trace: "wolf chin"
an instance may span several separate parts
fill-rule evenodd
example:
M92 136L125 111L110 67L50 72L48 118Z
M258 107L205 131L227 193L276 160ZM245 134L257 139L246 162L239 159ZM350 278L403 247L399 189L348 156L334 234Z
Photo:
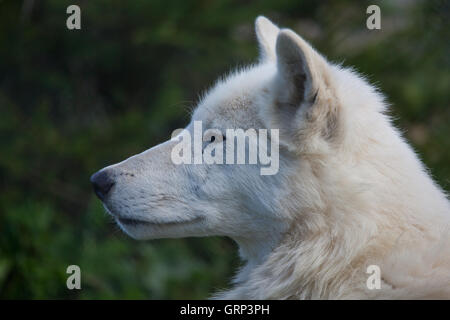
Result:
M432 179L423 165L385 113L386 103L382 95L365 80L353 71L331 63L291 29L280 29L263 16L256 19L256 32L260 50L260 58L257 64L238 71L221 80L201 99L186 130L192 131L193 121L201 121L205 130L213 128L224 133L230 128L253 129L279 129L279 172L274 175L260 175L260 164L244 165L175 165L170 156L175 142L170 140L122 162L102 169L91 177L95 191L122 230L133 238L144 239L210 236L228 236L236 241L245 264L234 278L231 289L214 295L220 299L405 299L450 298L450 205L447 197ZM380 271L380 289L369 290L367 268L372 265L378 266ZM218 142L205 140L203 148Z

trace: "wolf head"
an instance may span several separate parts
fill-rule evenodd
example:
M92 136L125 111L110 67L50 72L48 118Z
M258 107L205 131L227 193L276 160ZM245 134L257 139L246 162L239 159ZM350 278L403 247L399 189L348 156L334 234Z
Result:
M414 153L383 113L385 106L382 95L352 71L330 63L297 34L287 29L280 29L264 17L256 19L256 31L261 53L259 63L238 71L217 83L199 103L188 126L170 140L122 162L102 169L91 177L95 191L107 210L127 234L138 239L218 235L231 237L239 243L242 257L249 261L236 278L241 285L223 298L365 297L365 274L361 266L368 263L382 266L388 291L404 285L404 266L411 266L411 256L420 248L426 254L429 241L437 237L439 226L448 224L449 203L444 193L435 185ZM261 161L235 164L196 161L192 163L178 162L179 158L191 157L190 149L179 152L180 141L188 140L195 153L239 157L243 149L229 148L228 142L236 139L228 133L231 128L245 132L270 130L271 134L265 136L270 140L272 163L271 174L262 174L268 162ZM269 141L250 139L250 133L243 151L268 149ZM383 263L387 250L397 248L391 256L400 263ZM195 139L198 122L203 133L200 142ZM448 278L448 268L444 277L436 277L436 284ZM397 240L408 243L408 250L404 251ZM401 275L398 282L394 275L400 270ZM416 278L416 269L407 272Z
M279 129L278 171L271 175L261 175L262 164L175 164L172 158L173 150L179 141L179 136L117 164L106 167L93 175L91 179L97 194L110 214L127 234L138 239L219 235L231 237L241 243L259 241L269 244L274 242L295 223L304 218L302 212L324 211L327 207L323 190L336 181L321 175L321 168L341 161L344 153L356 161L371 138L375 142L378 136L376 123L384 121L382 100L375 91L353 72L331 64L309 44L292 30L280 29L263 16L256 19L256 32L260 50L260 61L252 66L238 71L217 83L200 101L185 132L193 134L195 121L201 121L203 130L215 129L227 140L226 129ZM220 143L219 139L202 138L202 150Z

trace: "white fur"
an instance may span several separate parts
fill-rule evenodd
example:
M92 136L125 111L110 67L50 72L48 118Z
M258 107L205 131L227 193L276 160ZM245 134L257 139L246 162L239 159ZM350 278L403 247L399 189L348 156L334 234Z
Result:
M247 262L235 278L233 288L215 297L229 299L279 299L450 298L450 206L446 195L433 181L414 152L394 127L385 112L386 104L381 94L353 71L331 64L299 36L290 30L280 29L261 16L255 24L262 58L258 64L237 72L218 82L201 101L191 120L202 120L204 129L251 128L280 128L280 170L275 176L260 176L259 165L174 165L170 159L170 152L175 142L169 141L113 166L103 169L112 171L117 182L104 204L114 217L133 217L149 222L142 225L119 225L131 236L140 239L216 235L232 237L239 244L241 256ZM373 263L381 268L382 283L380 290L368 290L366 267ZM186 129L192 130L192 123Z

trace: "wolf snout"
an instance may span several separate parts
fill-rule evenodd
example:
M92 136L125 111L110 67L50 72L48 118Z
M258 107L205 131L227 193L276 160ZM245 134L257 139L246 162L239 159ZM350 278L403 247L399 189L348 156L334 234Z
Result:
M115 183L115 181L113 175L107 170L100 170L92 175L90 179L91 182L93 186L95 194L97 195L99 199L103 201Z

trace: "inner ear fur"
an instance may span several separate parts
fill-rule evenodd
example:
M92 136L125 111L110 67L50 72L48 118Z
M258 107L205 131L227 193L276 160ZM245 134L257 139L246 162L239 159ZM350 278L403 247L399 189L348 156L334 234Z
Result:
M277 36L276 45L276 59L278 71L278 81L279 85L277 103L280 112L287 113L283 115L283 119L295 119L299 109L304 116L304 120L315 126L315 130L320 130L323 137L329 139L333 136L337 129L338 118L337 111L337 104L330 83L330 66L324 57L314 50L307 42L294 32L288 29L282 29Z

